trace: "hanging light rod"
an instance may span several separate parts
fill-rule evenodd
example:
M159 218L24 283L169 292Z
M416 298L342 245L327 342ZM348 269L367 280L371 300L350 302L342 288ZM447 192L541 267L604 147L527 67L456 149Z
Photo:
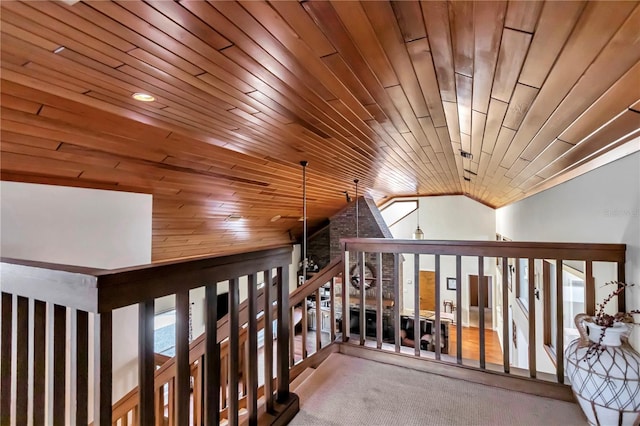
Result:
M306 203L307 199L306 192L306 169L308 162L304 160L300 162L303 172L303 228L302 261L302 275L303 277L302 282L304 283L307 278L307 218L307 207Z
M359 181L358 179L354 179L355 187L355 197L356 217L356 238L359 238L359 212L358 191L358 185Z

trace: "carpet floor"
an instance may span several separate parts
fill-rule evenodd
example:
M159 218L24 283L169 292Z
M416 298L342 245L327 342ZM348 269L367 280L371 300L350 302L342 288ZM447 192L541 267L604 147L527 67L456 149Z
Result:
M294 390L301 400L300 411L289 425L295 426L382 425L406 426L411 425L527 425L535 426L568 425L587 425L586 419L577 404L511 391L348 356L336 353L329 356L310 377Z

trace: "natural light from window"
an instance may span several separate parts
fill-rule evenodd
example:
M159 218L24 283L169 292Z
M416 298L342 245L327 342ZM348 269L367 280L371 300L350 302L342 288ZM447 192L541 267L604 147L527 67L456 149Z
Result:
M417 200L403 200L401 201L394 201L387 205L381 209L381 213L386 224L390 227L417 209Z

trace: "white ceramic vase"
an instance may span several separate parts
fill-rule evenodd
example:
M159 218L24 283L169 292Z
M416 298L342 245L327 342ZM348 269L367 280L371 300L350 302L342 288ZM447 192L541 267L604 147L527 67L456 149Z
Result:
M574 394L591 425L633 425L640 421L640 356L626 341L629 331L629 325L615 322L613 327L605 328L592 322L592 317L585 314L580 314L574 318L581 337L570 343L565 352L566 362L566 370Z

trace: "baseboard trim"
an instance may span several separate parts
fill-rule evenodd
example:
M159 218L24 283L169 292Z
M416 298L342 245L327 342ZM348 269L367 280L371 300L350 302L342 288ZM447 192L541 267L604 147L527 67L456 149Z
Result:
M576 402L569 385L548 382L531 378L514 376L503 373L489 371L467 366L463 366L430 359L420 358L410 355L399 353L392 353L374 348L361 346L348 343L337 343L340 353L351 356L425 372L443 376L518 392L570 402Z

